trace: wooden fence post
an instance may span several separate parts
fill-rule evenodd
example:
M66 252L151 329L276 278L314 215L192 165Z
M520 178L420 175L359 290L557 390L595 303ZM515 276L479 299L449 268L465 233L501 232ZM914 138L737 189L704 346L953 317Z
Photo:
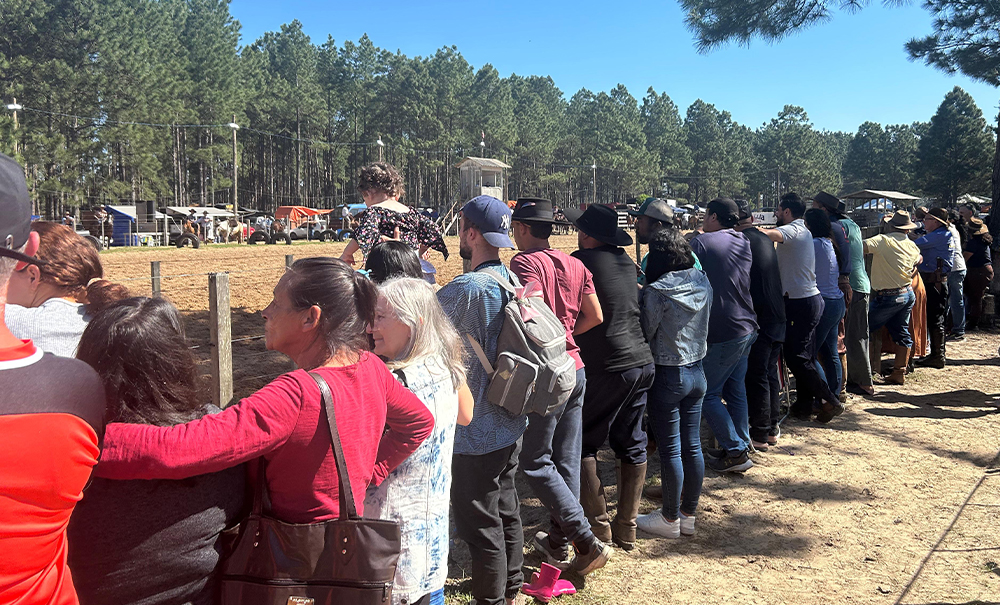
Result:
M285 257L285 265L286 269L290 269L292 265L294 262L294 255L290 254L286 254Z
M161 284L160 261L151 261L151 277L152 297L161 297Z
M229 404L233 396L232 346L229 280L229 273L210 273L209 278L209 315L212 386L212 400L217 407L222 408Z

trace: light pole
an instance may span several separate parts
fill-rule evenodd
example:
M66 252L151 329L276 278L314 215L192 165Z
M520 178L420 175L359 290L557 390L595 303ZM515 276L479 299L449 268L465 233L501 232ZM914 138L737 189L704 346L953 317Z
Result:
M596 159L590 168L593 170L593 203L596 204L597 202L597 198L596 175Z
M383 152L384 144L380 137L381 136L379 136L376 142L377 147L378 145L379 157L379 162L383 162Z
M14 98L12 103L6 105L7 109L13 112L13 125L15 133L14 138L14 145L13 154L16 155L18 147L17 143L16 132L18 129L18 117L17 112L23 109L22 105L18 104L16 98Z
M236 122L236 115L233 113L233 121L226 125L232 129L233 157L233 183L232 187L233 193L233 212L239 222L238 209L238 167L237 144L237 132L240 127Z

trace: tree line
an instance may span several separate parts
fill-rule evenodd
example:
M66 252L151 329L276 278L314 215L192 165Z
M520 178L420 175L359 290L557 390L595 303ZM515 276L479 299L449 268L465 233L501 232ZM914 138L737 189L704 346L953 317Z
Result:
M292 203L324 208L359 201L352 183L359 167L381 157L403 170L409 204L447 208L458 199L457 163L466 155L493 157L509 163L508 196L541 195L568 206L599 201L616 203L643 193L701 204L719 195L742 196L761 206L771 206L783 191L894 189L950 201L965 193L988 194L995 137L972 98L959 87L948 93L930 122L894 125L864 122L855 134L817 129L803 108L787 105L771 121L754 128L737 123L729 112L698 99L682 112L666 93L650 88L638 99L621 84L608 92L582 89L568 98L549 76L502 76L489 64L474 68L453 45L413 58L377 47L367 36L337 44L331 37L316 44L296 20L241 46L239 24L229 12L228 0L6 0L0 12L0 99L21 109L0 114L0 151L15 153L26 169L40 211L53 216L67 206L142 200L181 204L232 204L233 154L231 121L237 123L237 186L240 207L267 210Z

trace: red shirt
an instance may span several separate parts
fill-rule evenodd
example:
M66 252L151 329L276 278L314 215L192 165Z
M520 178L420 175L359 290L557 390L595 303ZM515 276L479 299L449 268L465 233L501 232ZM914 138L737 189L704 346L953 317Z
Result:
M567 340L567 352L575 361L577 370L584 367L577 345L572 334L585 296L595 293L592 275L581 261L558 250L548 248L527 250L516 255L510 261L510 270L516 274L522 285L526 285L528 281L538 282L541 286L545 302L566 328Z
M101 380L90 366L78 360L58 357L38 351L29 340L21 345L0 350L0 603L23 605L76 605L78 600L67 564L67 524L97 461L106 404Z
M178 479L214 472L264 456L266 463L266 477L272 513L285 522L306 523L339 518L338 477L327 424L321 415L322 407L320 391L306 371L300 369L282 376L252 395L218 413L184 424L168 427L113 423L108 426L101 462L95 474L112 479ZM380 482L430 435L434 417L418 398L399 384L380 359L365 351L357 364L336 368L323 367L316 370L329 383L357 510L361 515L367 485Z

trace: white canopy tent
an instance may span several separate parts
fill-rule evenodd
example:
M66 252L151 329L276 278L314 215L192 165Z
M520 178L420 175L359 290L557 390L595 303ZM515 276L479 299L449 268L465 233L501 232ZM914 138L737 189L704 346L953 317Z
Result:
M191 210L195 210L195 216L202 217L206 211L211 218L229 218L235 216L233 212L227 210L223 210L211 207L198 207L176 206L168 206L164 209L173 216L189 216Z

